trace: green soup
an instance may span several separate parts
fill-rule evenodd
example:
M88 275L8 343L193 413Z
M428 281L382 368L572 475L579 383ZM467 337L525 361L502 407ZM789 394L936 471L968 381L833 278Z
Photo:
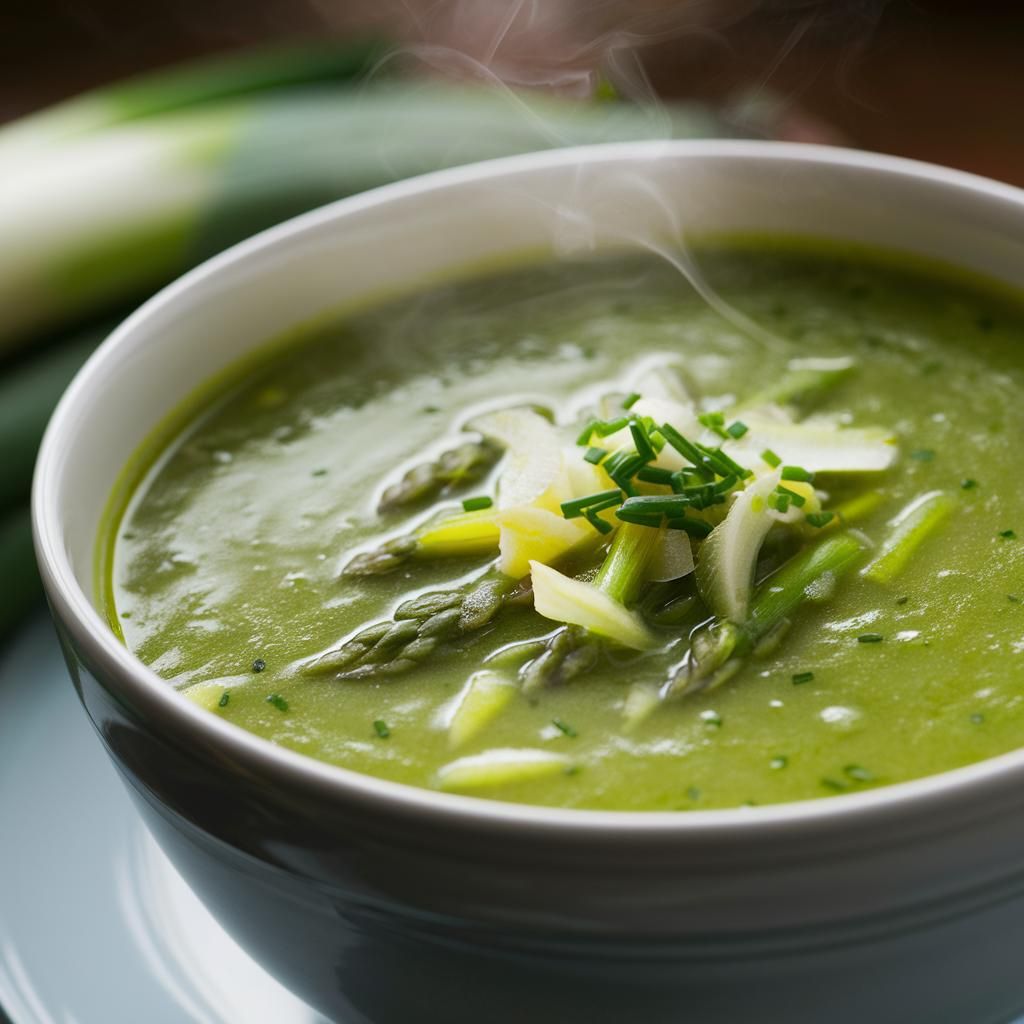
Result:
M701 252L701 270L725 300L764 330L752 334L712 311L669 266L646 256L561 264L465 280L350 315L287 346L209 401L198 399L167 450L153 451L128 503L112 517L106 605L127 646L174 686L230 722L307 756L391 780L535 804L635 810L700 809L807 799L920 777L1012 750L1024 734L1024 512L1020 500L1024 453L1024 311L981 287L853 254L759 245ZM656 585L655 606L641 593L630 602L657 642L642 652L591 637L586 668L566 683L506 692L476 731L454 746L449 723L470 679L492 654L559 629L520 592L481 628L442 638L392 673L386 655L363 672L309 671L311 661L369 624L387 621L409 596L449 591L487 571L495 554L399 559L393 571L361 577L343 573L353 554L373 549L465 499L492 497L503 464L433 499L381 514L376 503L408 470L466 442L462 426L477 411L532 404L546 408L575 435L604 394L629 418L626 382L640 359L678 363L699 409L725 411L711 429L743 424L744 402L792 375L793 359L844 357L853 366L822 390L778 396L800 417L830 417L823 430L880 426L894 433L898 455L885 471L817 475L822 509L844 513L781 544L765 541L756 572L770 594L773 568L829 536L852 536L859 546L856 565L812 592L702 690L657 701L640 716L630 704L664 692L701 623L709 618L692 575ZM893 536L892 520L912 501L942 491L943 512L880 577L863 573ZM445 767L493 753L525 763L463 782ZM497 658L494 678L517 687L522 660ZM594 547L566 575L600 564L605 537L595 530ZM580 458L602 444L595 433L580 446Z

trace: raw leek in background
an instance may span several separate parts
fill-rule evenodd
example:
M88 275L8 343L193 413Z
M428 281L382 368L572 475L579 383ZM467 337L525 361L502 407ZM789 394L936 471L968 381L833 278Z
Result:
M381 45L363 42L299 46L206 61L101 89L0 128L0 310L0 457L5 471L0 476L0 571L19 599L0 604L0 632L14 624L37 587L24 514L32 464L44 424L60 392L106 328L83 334L85 323L138 301L191 266L256 231L328 201L412 175L462 163L556 146L658 137L710 137L736 134L731 124L700 105L661 106L656 110L621 102L590 103L376 75Z

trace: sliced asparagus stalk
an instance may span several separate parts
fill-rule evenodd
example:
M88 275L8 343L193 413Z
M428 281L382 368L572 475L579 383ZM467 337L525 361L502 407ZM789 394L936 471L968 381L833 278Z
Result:
M493 468L502 455L502 448L486 439L468 441L444 452L435 460L417 465L407 472L398 482L387 487L380 498L377 511L384 513L422 503L453 491L462 486L479 481Z
M649 567L656 555L661 531L624 523L618 530L600 570L592 585L562 578L573 587L572 599L564 604L550 599L552 595L541 588L541 600L538 604L538 578L534 577L534 599L537 610L567 623L548 637L543 651L522 668L520 676L525 692L533 692L544 687L566 682L588 670L597 660L602 635L612 637L631 646L641 648L649 643L650 635L638 617L626 607L636 601L648 576ZM548 574L560 575L539 565L534 571L542 570L541 578L548 581ZM580 587L588 588L586 593L579 594Z
M718 618L694 634L687 657L674 673L664 691L664 697L678 697L720 685L741 666L743 657L750 653L757 644L782 625L797 606L814 594L821 592L824 578L837 579L851 569L863 550L862 542L849 532L827 537L800 552L758 586L752 598L746 618L740 623Z
M862 572L865 577L879 583L886 584L891 582L901 573L909 559L925 540L943 525L953 511L955 503L949 495L941 491L933 491L920 496L903 509L890 525L892 529L883 541L877 554Z
M796 404L810 406L851 376L857 367L855 361L845 357L832 358L795 359L790 362L788 372L771 385L742 402L735 411L755 408L759 406Z
M463 513L447 514L429 521L410 533L391 538L376 548L356 555L346 564L342 575L355 576L376 576L391 572L415 558L420 559L484 556L497 554L500 531L490 509Z
M403 603L395 611L392 619L370 625L304 666L304 672L311 674L333 674L348 679L398 675L414 668L440 648L454 643L487 625L517 592L522 584L493 568L460 588L426 593Z
M472 791L516 783L527 782L567 773L572 770L572 761L567 756L548 751L530 748L520 749L492 749L480 754L461 758L442 767L437 774L437 783L441 789L451 791Z
M448 726L449 745L453 748L461 746L477 735L500 714L519 691L513 676L491 669L482 669L473 673L459 699Z

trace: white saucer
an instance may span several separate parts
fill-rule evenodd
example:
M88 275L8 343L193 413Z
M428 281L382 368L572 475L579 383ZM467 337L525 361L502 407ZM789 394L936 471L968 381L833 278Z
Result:
M0 654L0 1004L15 1024L322 1024L323 1019L267 975L226 935L187 887L145 831L86 717L69 680L51 622L41 613Z
M194 896L145 831L74 694L50 620L41 614L0 654L0 1005L14 1024L321 1024L328 1023L269 977L226 934Z

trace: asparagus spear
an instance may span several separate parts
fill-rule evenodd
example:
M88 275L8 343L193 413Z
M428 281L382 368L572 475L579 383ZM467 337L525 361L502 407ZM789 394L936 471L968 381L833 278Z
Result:
M387 487L380 498L377 510L382 513L420 503L448 493L463 485L475 482L486 476L503 454L501 447L485 439L468 441L441 454L436 460L419 464L407 472L398 482Z
M389 539L375 549L355 555L344 568L343 575L356 576L376 576L391 572L415 558L469 557L495 554L498 549L500 530L493 511L489 509L441 515L428 521L409 533Z
M664 692L664 697L678 697L720 685L740 667L742 660L755 646L784 624L793 610L819 588L825 578L835 579L849 571L862 553L862 542L851 533L841 533L826 538L800 552L759 585L755 591L745 620L740 623L718 618L695 633L687 657L675 670Z
M863 571L865 577L879 583L890 583L898 576L911 556L928 537L943 525L953 511L955 501L943 491L933 491L922 495L906 506L892 522L890 532L883 541L877 554Z
M423 594L400 605L390 619L368 626L307 665L304 671L313 674L335 673L338 678L350 679L399 675L414 668L441 647L453 644L486 626L521 589L521 582L492 568L462 587Z
M660 540L660 530L624 523L618 529L593 585L596 590L621 605L628 606L636 601L647 578L651 562ZM567 682L585 672L595 664L600 652L601 636L579 623L571 623L559 628L546 639L544 649L520 670L520 678L525 692L530 693L545 687Z

